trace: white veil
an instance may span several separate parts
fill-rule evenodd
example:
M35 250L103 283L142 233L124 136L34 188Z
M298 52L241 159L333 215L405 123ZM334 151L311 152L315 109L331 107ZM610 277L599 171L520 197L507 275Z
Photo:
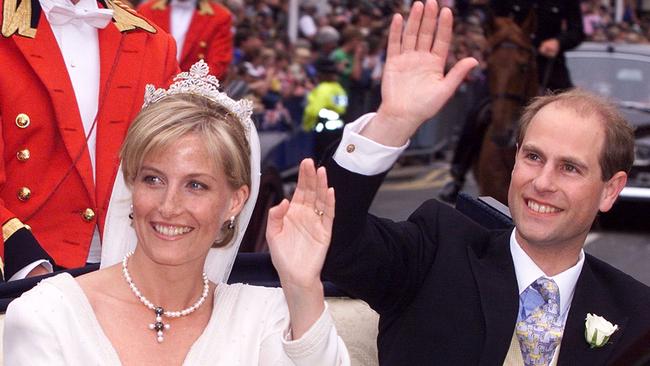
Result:
M102 244L101 263L100 268L104 268L121 262L125 254L135 249L137 241L135 232L131 225L130 213L132 204L131 193L124 181L121 163L113 187L105 222ZM231 272L234 261L252 214L258 194L261 174L260 149L259 137L254 126L250 123L249 143L251 150L251 184L249 198L239 215L235 234L230 245L222 248L212 248L209 252L204 267L205 272L210 280L215 283L226 282Z

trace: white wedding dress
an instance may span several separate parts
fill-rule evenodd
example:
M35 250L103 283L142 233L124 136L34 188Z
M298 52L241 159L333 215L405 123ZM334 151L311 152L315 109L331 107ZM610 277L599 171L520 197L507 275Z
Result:
M349 365L348 355L344 344L338 336L329 312L325 310L319 319L302 338L287 342L285 335L288 330L288 312L282 289L235 284L219 284L215 291L213 313L207 326L188 352L182 365L222 365L226 366L247 365ZM4 365L120 365L120 358L103 331L88 300L76 280L66 273L43 281L38 286L11 303L5 320Z

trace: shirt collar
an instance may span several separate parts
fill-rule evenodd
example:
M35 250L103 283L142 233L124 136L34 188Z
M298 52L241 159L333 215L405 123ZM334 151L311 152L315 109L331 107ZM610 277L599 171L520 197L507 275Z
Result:
M171 0L169 5L173 8L186 9L195 9L197 4L197 0L188 0L184 1L176 0Z
M584 263L584 250L580 251L577 263L573 266L562 272L552 277L546 276L544 272L540 269L521 247L517 241L515 235L516 227L512 233L510 239L510 251L513 259L518 286L519 293L520 295L536 280L540 277L545 277L554 280L558 286L560 294L560 316L564 316L568 310L574 294L576 284Z

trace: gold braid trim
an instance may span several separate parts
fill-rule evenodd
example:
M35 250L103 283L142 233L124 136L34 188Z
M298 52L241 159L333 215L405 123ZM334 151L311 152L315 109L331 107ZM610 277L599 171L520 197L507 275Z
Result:
M23 228L30 230L32 229L28 225L24 224L17 218L13 218L9 220L2 226L3 241L7 241L15 232Z
M31 27L31 23L32 7L31 0L22 0L19 6L17 4L17 0L4 0L3 12L2 33L3 37L9 37L16 33L19 35L30 38L35 38L36 33L36 29Z
M114 23L120 32L123 32L139 28L151 33L157 33L156 29L144 19L140 17L138 13L120 0L106 0L107 7L114 10L113 18L115 22Z

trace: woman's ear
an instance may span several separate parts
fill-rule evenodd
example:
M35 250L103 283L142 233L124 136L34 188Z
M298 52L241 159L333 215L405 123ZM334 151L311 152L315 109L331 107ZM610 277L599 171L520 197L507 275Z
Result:
M245 204L250 194L249 187L244 185L234 191L232 195L230 208L229 209L228 217L235 216L239 215Z

